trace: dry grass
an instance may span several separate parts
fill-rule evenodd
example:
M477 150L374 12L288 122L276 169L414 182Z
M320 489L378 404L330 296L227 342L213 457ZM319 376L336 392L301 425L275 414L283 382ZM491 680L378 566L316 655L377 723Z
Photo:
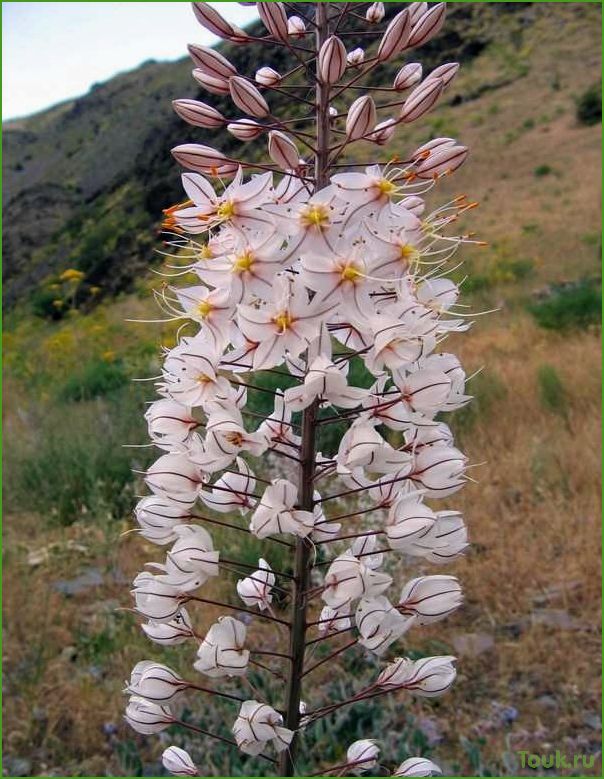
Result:
M441 735L433 755L460 774L515 774L514 751L585 753L597 751L600 736L595 719L600 709L600 649L599 332L580 332L564 336L539 330L524 311L523 302L547 283L599 273L594 238L599 232L600 129L576 124L573 99L596 80L599 67L598 10L591 5L544 5L536 10L520 46L485 52L460 78L456 90L463 94L495 81L502 69L528 64L530 73L463 106L441 110L441 135L450 127L472 148L471 161L443 189L453 194L464 190L482 202L466 221L491 242L489 248L465 254L476 271L483 272L504 259L529 259L534 265L533 275L522 281L503 281L474 296L475 306L499 306L500 312L480 320L471 333L451 343L470 373L481 367L486 378L476 380L480 413L456 422L463 448L479 466L472 472L477 480L450 502L465 512L473 544L470 555L451 569L464 583L466 607L449 622L410 635L413 649L450 648L469 634L483 634L493 647L475 656L461 651L459 682L453 692L437 704L401 699L390 711L392 740L410 712L420 721L436 719ZM82 521L68 528L49 527L45 517L16 515L6 518L4 543L5 621L4 752L29 759L33 773L77 775L119 775L133 772L129 749L146 761L156 760L160 743L135 737L120 722L122 681L133 663L151 653L127 614L114 609L128 603L127 582L146 560L158 556L132 537L118 537L128 524ZM566 389L566 414L557 414L542 404L537 375L541 366L552 365ZM92 567L100 570L104 583L68 598L52 587L57 580L71 578ZM147 305L130 298L107 310L108 321L119 330L125 309L145 309ZM36 343L41 333L24 324L15 328L14 353ZM23 430L27 398L10 406L8 420L12 431ZM57 543L47 560L31 566L28 553ZM498 714L506 706L517 710L515 721L504 724ZM553 171L536 177L535 168L547 163ZM316 679L328 683L332 668Z

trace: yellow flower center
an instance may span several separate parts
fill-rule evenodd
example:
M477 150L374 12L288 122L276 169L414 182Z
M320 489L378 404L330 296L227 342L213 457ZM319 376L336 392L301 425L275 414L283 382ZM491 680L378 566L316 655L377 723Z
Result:
M395 192L397 188L395 184L391 181L385 178L381 178L377 183L377 187L379 191L382 195L389 196Z
M351 282L355 283L362 275L361 271L352 265L348 265L341 269L341 276L342 280Z
M201 300L197 306L196 310L198 314L203 318L207 317L213 308L212 304L205 300Z
M211 249L208 244L203 244L199 250L198 253L199 258L203 260L208 260L213 259L214 255Z
M232 218L235 214L235 204L231 201L225 201L218 206L217 211L217 215L220 219L227 220Z
M419 254L418 250L410 244L405 244L400 247L400 257L402 261L409 262L418 258Z
M196 378L197 383L198 383L202 385L207 384L212 382L212 380L208 375L201 373Z
M233 267L233 272L241 273L250 270L254 262L254 256L252 252L248 249L241 254L236 257Z
M305 207L300 214L300 218L304 227L317 227L321 229L328 227L330 223L329 210L324 204L313 204Z
M283 311L276 315L272 320L277 326L280 332L283 333L287 331L290 328L293 321L288 311Z

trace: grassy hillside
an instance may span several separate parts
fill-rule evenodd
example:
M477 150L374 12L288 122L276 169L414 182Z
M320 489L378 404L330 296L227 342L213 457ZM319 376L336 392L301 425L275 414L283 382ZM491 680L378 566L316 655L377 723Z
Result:
M423 752L457 775L535 775L519 766L517 751L595 754L600 750L599 410L600 126L588 123L579 109L600 77L600 7L586 4L507 4L456 6L453 2L452 29L427 52L437 62L459 52L464 65L444 105L400 138L400 154L433 134L454 135L472 148L467 164L439 189L434 204L463 191L481 204L463 222L490 245L463 252L464 300L473 311L498 310L478 319L471 333L450 343L471 374L482 369L469 385L477 400L451 419L462 446L476 466L473 483L450 503L465 512L472 540L471 554L450 569L463 581L467 604L453 619L412 635L413 649L427 653L459 654L460 680L450 695L436 702L398 698L375 713L356 708L334 720L332 735L319 732L313 747L328 758L328 742L380 731L386 752ZM148 655L185 669L191 657L153 651L121 606L128 605L128 581L156 552L125 532L132 526L127 514L136 490L128 468L142 468L152 453L145 449L123 449L120 444L146 441L140 413L151 388L129 379L158 373L160 343L170 343L174 326L124 323L158 316L150 295L163 281L147 269L155 240L152 228L162 207L177 199L178 171L169 158L169 146L194 136L170 115L170 98L193 94L186 64L148 65L110 81L82 99L20 123L7 132L9 179L8 294L14 304L5 321L6 392L5 647L5 770L12 775L157 775L160 742L133 735L121 721L123 677L134 662ZM245 774L256 769L199 740L191 749L211 775ZM367 658L353 655L339 674L331 667L318 680L339 695L349 676L365 673ZM32 297L46 290L66 301L58 320L33 315ZM213 730L232 709L202 708L188 712ZM79 287L102 286L94 307L77 296ZM26 203L38 203L36 231L22 219ZM85 280L56 279L68 267L82 270ZM21 184L20 162L43 192ZM56 151L57 128L63 128L61 151Z

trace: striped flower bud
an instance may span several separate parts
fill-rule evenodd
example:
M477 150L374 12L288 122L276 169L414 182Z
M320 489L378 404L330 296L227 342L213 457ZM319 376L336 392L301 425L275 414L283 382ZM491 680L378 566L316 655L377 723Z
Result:
M364 50L361 47L354 49L347 54L347 62L348 66L353 67L358 67L363 63L365 56Z
M212 169L216 169L228 163L228 159L220 152L210 147L199 144L182 144L172 149L171 152L175 159L184 167L194 171L205 173Z
M346 118L346 134L349 140L356 140L368 134L374 128L376 121L376 107L372 97L367 94L356 99L351 105Z
M264 131L264 127L260 124L250 119L242 118L228 124L227 129L231 134L240 140L245 142L253 140L260 136Z
M377 124L373 132L368 137L369 140L381 146L386 144L391 139L395 132L396 128L396 123L394 119L391 118Z
M205 2L193 2L193 11L198 22L206 29L215 35L221 38L241 42L248 38L247 34L235 25L229 23L211 6Z
M376 766L379 755L379 748L372 739L361 739L353 743L347 750L346 759L347 765L355 770L366 771Z
M175 113L191 125L207 128L215 128L223 126L226 120L218 110L202 102L190 99L179 99L172 102Z
M255 81L262 86L267 87L275 86L280 83L282 77L277 71L270 67L264 66L256 71L255 76Z
M460 606L463 599L461 587L456 577L447 575L433 575L419 577L408 581L403 587L399 601L398 609L403 615L416 617L417 623L421 625L430 624L445 618Z
M278 131L270 131L268 138L268 151L269 155L275 164L285 171L290 170L295 170L299 165L299 155L298 150L295 144L285 133Z
M232 76L237 75L237 69L228 60L215 49L195 44L188 44L188 50L190 55L197 68L211 76L228 79Z
M229 85L228 80L220 76L212 76L200 69L198 67L192 71L192 76L199 85L207 91L213 94L224 95L229 94Z
M446 14L446 3L440 3L427 10L414 24L408 42L408 48L422 45L435 37L443 26Z
M411 24L408 12L406 9L397 14L390 22L380 42L377 53L377 59L383 62L394 57L406 48L411 29Z
M282 41L288 40L288 31L287 16L282 2L257 2L256 5L259 16L272 37Z
M415 25L420 18L425 14L429 7L427 2L414 2L408 5L408 9L412 25Z
M184 504L188 503L192 504L196 499L201 482L201 475L199 471L184 454L170 453L162 456L149 467L145 475L145 480L150 489L155 493L178 501Z
M296 15L289 17L287 25L288 29L288 33L290 37L299 38L303 38L306 31L306 26L302 18Z
M199 776L200 772L190 756L186 751L176 746L169 746L162 754L162 764L173 776Z
M416 176L425 179L430 179L449 174L453 172L465 162L468 154L468 148L461 145L449 145L439 147L417 164L414 170Z
M370 5L366 12L365 17L368 22L372 24L376 24L380 23L383 19L385 15L385 8L383 2L375 2Z
M422 65L419 63L408 63L401 68L394 79L393 88L398 91L403 91L410 88L419 82L422 77Z
M149 661L141 661L134 666L126 691L134 695L140 696L149 701L159 704L170 704L187 687L187 683L178 674L168 667L162 664Z
M460 67L459 63L451 62L453 63L445 63L435 69L426 77L426 81L440 78L443 82L446 89L456 76Z
M442 80L438 79L434 79L430 81L424 81L412 91L405 101L401 111L400 118L403 123L409 123L418 119L432 109L441 95L444 87Z
M340 79L346 68L347 60L347 53L343 43L337 36L330 36L323 44L318 55L318 66L320 78L324 84L334 84Z
M251 83L243 77L235 76L229 80L229 87L232 100L242 111L257 117L263 117L269 113L269 107L266 101L257 88Z

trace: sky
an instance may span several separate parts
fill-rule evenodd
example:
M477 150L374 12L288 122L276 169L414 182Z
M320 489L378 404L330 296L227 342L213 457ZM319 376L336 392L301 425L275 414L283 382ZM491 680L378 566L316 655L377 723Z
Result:
M195 19L189 2L2 2L2 107L3 119L28 115L70 98L85 94L92 84L108 80L117 73L132 69L148 59L174 60L187 55L186 43L211 45L218 40L198 24ZM243 6L236 2L211 2L227 20L242 26L257 17L256 8Z

